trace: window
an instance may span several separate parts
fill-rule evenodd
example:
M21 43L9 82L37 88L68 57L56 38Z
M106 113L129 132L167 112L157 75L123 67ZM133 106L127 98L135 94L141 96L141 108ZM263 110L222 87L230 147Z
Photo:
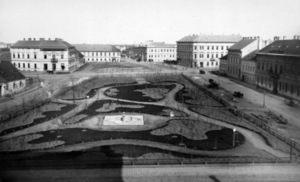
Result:
M65 56L61 55L61 59L64 59L64 57Z
M64 63L61 63L61 69L64 70L65 70L65 66Z
M37 64L35 62L34 66L35 70L37 68Z
M264 71L264 62L262 62L262 71Z
M15 58L15 54L13 54L13 58Z
M214 50L214 46L212 46L212 50Z
M22 57L24 60L24 54L23 52Z
M218 46L216 46L216 50L218 50Z
M28 68L30 68L30 63L28 63Z
M209 46L207 46L207 50L209 50Z
M45 53L44 55L44 59L47 59L47 55Z
M20 63L18 63L18 67L20 68Z
M291 94L293 94L293 90L294 90L293 84L291 84L291 91L290 89Z
M207 54L207 58L209 58L209 54Z
M288 84L286 82L285 87L285 92L287 92L288 88Z
M194 49L197 50L197 46L194 46Z
M289 72L289 65L286 65L286 74L290 73Z
M216 54L216 58L218 58L218 54Z
M221 50L223 50L223 46L221 46Z
M23 63L23 68L25 68L25 63Z
M28 54L27 53L27 58L30 59L30 55Z
M20 54L18 54L18 58L20 58Z
M36 53L35 55L34 53L34 59L38 58L37 57Z
M209 66L209 62L207 62L207 66Z
M282 74L283 72L283 65L280 65L280 69L279 73Z
M281 86L282 88L281 82L279 82L279 91L281 91Z

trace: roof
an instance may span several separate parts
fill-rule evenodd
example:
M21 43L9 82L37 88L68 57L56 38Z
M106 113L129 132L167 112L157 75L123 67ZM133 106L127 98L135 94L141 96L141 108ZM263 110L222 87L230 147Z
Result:
M176 48L176 44L153 44L146 46L148 47L152 48L150 47L163 48Z
M242 61L254 61L256 57L256 54L258 50L256 50L248 54L242 58Z
M300 40L295 39L293 40L279 40L275 41L262 49L258 51L258 54L282 54L289 55L300 56Z
M228 50L241 50L253 42L257 40L258 39L243 39L241 40L235 44L228 48Z
M120 52L120 50L115 47L115 46L107 44L73 44L78 51L85 52Z
M0 83L10 82L20 80L25 79L25 77L11 62L5 61L1 61L0 64Z
M27 48L44 49L67 49L73 47L72 45L67 42L62 40L63 39L47 40L41 39L43 40L22 40L18 41L11 46L11 48Z
M228 54L227 54L222 57L218 59L222 60L227 60Z
M234 43L240 41L242 38L242 36L238 35L189 35L191 36L186 36L181 39L178 41L176 42L197 42L202 43L200 42L207 43Z

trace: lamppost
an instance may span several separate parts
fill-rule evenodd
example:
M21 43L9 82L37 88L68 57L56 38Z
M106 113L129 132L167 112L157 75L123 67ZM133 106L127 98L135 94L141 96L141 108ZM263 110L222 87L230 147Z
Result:
M233 147L235 147L235 136L236 128L233 128Z
M87 94L86 99L86 110L87 108L87 100L89 97Z

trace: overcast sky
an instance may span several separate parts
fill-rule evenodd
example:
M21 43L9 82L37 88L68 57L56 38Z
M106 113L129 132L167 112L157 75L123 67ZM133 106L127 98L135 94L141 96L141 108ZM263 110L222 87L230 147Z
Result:
M107 43L116 44L127 44L143 42L147 40L162 41L168 43L173 43L185 36L191 34L239 34L243 36L259 36L265 39L272 38L275 36L286 36L291 38L295 35L300 35L300 0L146 0L31 0L0 0L0 42L14 43L18 40L25 38L61 38L71 43L96 43L103 44Z

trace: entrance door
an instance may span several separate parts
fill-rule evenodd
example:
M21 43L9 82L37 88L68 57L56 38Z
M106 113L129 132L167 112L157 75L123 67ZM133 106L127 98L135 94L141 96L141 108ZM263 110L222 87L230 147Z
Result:
M47 64L44 64L44 70L47 71L48 69L48 68Z
M203 67L203 62L200 62L200 67Z
M52 64L52 70L55 71L56 69L56 64Z

